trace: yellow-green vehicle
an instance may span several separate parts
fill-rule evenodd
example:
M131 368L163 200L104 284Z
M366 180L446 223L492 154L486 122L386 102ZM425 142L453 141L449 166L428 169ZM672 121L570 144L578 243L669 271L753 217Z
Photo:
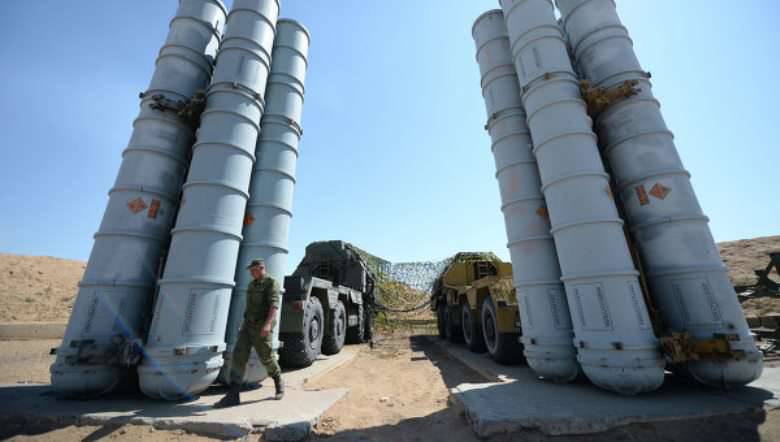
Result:
M505 263L493 253L462 252L455 255L452 260L435 281L433 286L431 307L436 314L439 337L458 343L463 342L472 352L486 352L499 363L508 364L523 361L522 346L519 341L521 332L517 302L512 282L512 263Z

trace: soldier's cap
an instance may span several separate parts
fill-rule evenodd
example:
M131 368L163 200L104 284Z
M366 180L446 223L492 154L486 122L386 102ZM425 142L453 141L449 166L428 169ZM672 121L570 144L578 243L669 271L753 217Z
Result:
M261 266L265 267L265 264L264 259L260 258L259 259L255 259L251 261L251 263L245 268L248 269L249 269L256 266Z

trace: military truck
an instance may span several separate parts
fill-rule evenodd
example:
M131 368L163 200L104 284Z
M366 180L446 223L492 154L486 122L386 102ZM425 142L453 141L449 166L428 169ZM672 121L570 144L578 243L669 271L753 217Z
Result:
M522 361L522 345L519 341L520 334L519 313L514 289L512 283L512 263L504 263L494 253L470 252L457 253L433 283L431 306L436 315L439 336L452 342L463 343L473 352L488 352L493 359L502 364L511 364Z
M304 257L292 275L285 277L283 301L278 339L283 343L279 351L280 362L282 366L294 368L310 366L321 353L328 355L339 353L344 344L357 344L369 341L372 335L374 293L376 278L355 247L343 241L322 241L309 244Z

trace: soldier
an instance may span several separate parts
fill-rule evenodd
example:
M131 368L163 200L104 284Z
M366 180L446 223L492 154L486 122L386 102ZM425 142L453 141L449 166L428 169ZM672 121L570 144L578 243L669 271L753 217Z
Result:
M226 396L214 405L215 409L233 406L240 404L240 391L246 367L253 346L261 361L275 385L275 400L281 400L284 394L284 387L281 377L281 371L272 348L273 330L279 305L280 295L279 285L274 279L266 275L264 259L254 259L247 268L251 273L254 280L250 282L247 290L244 320L239 332L239 336L235 346L231 365L230 388Z

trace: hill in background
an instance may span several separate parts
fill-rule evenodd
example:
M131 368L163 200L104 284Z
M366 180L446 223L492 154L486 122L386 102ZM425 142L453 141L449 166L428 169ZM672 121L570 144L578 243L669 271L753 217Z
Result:
M41 321L66 322L70 314L80 280L85 268L85 262L42 256L28 256L5 254L0 254L0 322L36 322Z
M0 322L25 322L38 321L67 322L77 290L77 285L83 274L85 267L85 262L48 257L0 254ZM361 250L373 271L387 275L388 283L383 286L384 303L397 308L408 308L423 301L432 281L446 264L448 260L408 263L393 263ZM738 285L747 285L757 280L752 270L765 267L768 261L766 253L772 250L780 250L780 235L719 243L722 258L729 268L732 281ZM743 306L749 312L759 312L780 311L780 300L772 298L760 298L747 301ZM769 276L780 282L780 276L774 272Z

